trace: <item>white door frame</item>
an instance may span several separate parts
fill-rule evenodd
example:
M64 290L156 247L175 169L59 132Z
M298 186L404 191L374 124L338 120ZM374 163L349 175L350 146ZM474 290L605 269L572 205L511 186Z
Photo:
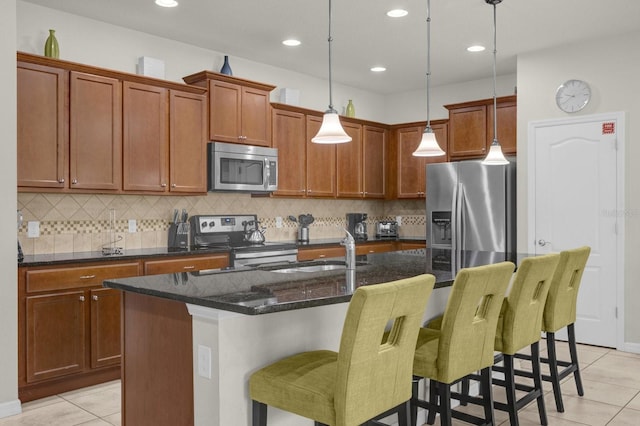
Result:
M551 125L578 124L585 122L616 120L617 124L616 135L616 209L615 213L618 219L616 228L617 238L617 253L616 266L617 280L615 284L617 310L616 321L616 349L625 350L624 326L625 322L624 296L625 288L624 270L625 246L625 156L625 112L612 112L606 113L566 118L531 121L528 126L528 148L527 152L528 158L527 168L528 178L527 186L528 194L528 211L527 248L530 253L535 253L535 195L536 191L535 184L535 141L536 129L540 127L546 127ZM630 351L635 352L630 348L626 348Z

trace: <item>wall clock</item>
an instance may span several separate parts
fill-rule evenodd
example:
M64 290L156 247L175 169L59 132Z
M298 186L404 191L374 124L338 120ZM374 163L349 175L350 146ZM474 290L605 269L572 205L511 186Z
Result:
M569 113L577 112L583 109L588 103L591 97L591 90L589 85L583 80L572 79L565 82L559 86L556 92L556 105L563 111Z

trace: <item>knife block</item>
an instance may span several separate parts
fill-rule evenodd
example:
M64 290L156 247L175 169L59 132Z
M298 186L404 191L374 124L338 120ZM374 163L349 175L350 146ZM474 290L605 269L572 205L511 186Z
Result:
M174 223L170 225L168 232L168 248L173 250L180 249L185 250L189 248L189 223L184 222L182 223Z

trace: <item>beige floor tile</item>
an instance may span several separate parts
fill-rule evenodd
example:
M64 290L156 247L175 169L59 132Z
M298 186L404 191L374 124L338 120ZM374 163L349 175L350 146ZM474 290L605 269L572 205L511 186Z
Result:
M56 426L75 426L96 419L92 414L66 401L62 401L57 403L51 404L31 410L26 411L19 415L6 418L0 420L0 426L37 426L41 425Z
M621 356L614 353L611 353L606 355L586 368L582 370L582 375L585 380L599 381L601 382L640 390L640 358L633 358L625 356Z
M622 409L616 406L602 403L578 397L563 395L563 399L565 411L562 413L556 412L553 394L551 393L545 396L546 411L549 421L549 425L553 425L556 421L565 420L591 426L604 426ZM528 413L528 419L531 413L538 415L535 406L529 406L523 411Z
M91 420L75 426L110 426L110 423L102 419L98 419Z
M629 408L640 411L640 393L639 391L636 395L627 406L627 408Z
M637 426L640 422L640 411L635 410L627 408L624 408L610 423L609 421L608 426Z
M22 412L38 409L45 406L65 401L63 399L56 395L53 396L44 398L28 402L22 404Z
M121 426L121 413L119 412L108 416L101 418L106 421L111 425L116 426Z
M71 395L60 395L65 399L77 406L93 414L98 417L105 417L120 412L121 398L120 388L108 387L103 388L103 389L86 393L79 393Z
M583 398L590 400L622 407L626 405L638 394L638 390L633 388L629 388L612 384L589 380L582 378L584 394ZM561 387L563 395L578 397L579 396L574 382L562 382Z
M536 410L525 410L518 413L518 420L520 426L540 426L540 421L539 416ZM570 420L559 418L551 417L547 415L548 422L548 426L584 426L584 423L576 422ZM510 426L509 420L506 421L499 426Z

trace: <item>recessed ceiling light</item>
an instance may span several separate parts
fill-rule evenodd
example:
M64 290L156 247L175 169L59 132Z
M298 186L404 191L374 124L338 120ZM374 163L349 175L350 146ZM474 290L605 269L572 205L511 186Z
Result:
M386 68L381 66L375 66L370 69L370 70L374 72L382 72L386 71Z
M160 6L165 7L176 7L178 4L178 2L174 0L155 0L155 3Z
M485 50L485 47L480 45L474 45L467 48L467 51L472 52L481 52Z
M298 40L294 39L289 39L282 41L283 42L281 43L287 46L298 46L302 43Z
M408 11L407 11L403 9L394 9L387 12L387 16L395 18L403 17L407 15L408 15Z

